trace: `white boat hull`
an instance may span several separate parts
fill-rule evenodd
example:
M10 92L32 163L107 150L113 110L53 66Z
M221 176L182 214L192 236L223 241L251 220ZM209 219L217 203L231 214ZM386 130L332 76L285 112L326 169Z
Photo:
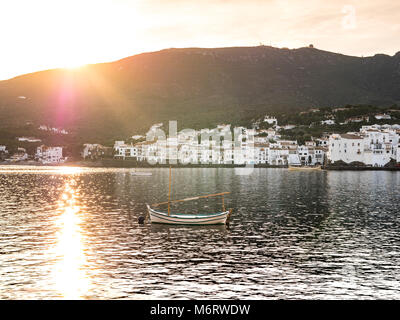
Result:
M147 205L148 211L150 218L151 223L169 224L182 225L206 225L225 224L230 212L228 211L218 213L206 214L182 214L170 213L170 214L152 209L149 205Z

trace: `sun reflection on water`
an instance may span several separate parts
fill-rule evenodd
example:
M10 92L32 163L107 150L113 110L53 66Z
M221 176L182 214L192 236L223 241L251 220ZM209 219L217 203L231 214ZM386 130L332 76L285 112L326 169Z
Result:
M83 234L80 226L82 222L81 214L77 199L76 184L74 180L70 180L65 186L64 191L59 202L59 210L60 214L56 221L56 225L59 230L57 233L57 241L55 249L55 253L57 257L57 261L54 267L53 273L53 277L57 292L65 299L78 299L83 298L89 290L90 282L84 268L86 264L85 250L83 240Z

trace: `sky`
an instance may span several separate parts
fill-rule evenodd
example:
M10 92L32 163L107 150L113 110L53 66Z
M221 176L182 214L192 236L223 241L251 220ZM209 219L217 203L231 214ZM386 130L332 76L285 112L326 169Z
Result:
M379 53L393 55L400 50L400 1L396 0L34 0L0 0L0 81L22 74L47 69L63 67L67 68L78 67L85 64L112 61L143 52L154 51L167 48L202 47L254 46L261 44L277 47L299 48L311 44L320 49L356 56L369 56Z

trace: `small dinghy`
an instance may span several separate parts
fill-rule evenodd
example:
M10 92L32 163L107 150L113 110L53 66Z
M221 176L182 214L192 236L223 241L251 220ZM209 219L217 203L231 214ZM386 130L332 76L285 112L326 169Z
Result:
M178 225L207 225L226 224L232 212L232 209L226 210L225 208L224 195L231 193L227 192L194 197L178 200L171 200L171 169L170 167L169 184L169 199L168 201L151 205L146 204L151 223L173 224ZM196 213L192 214L182 213L172 213L170 209L170 204L172 203L196 200L198 199L212 197L216 197L221 195L222 199L222 211L214 213ZM167 204L168 206L167 212L162 211L154 209L154 207L158 207Z
M191 214L171 213L153 210L148 204L147 206L151 223L173 224L182 225L205 225L226 224L228 218L232 210L229 210L224 212L214 213Z

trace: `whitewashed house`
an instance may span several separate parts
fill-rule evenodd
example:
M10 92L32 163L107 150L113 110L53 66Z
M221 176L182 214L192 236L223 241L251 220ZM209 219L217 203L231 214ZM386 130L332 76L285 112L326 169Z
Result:
M110 150L111 148L104 147L103 145L99 144L84 144L83 149L81 153L81 155L83 159L89 159L87 158L93 159L97 159L102 157L109 153L111 154Z
M396 161L399 165L400 163L400 144L398 144L397 148Z
M315 139L316 146L319 147L323 147L327 148L329 144L329 138L317 138L319 139Z
M363 139L361 136L353 134L332 134L329 139L328 160L332 163L339 161L344 161L345 163L358 162L364 162L364 146Z
M48 147L44 145L42 145L36 149L35 159L40 162L44 164L52 164L61 163L65 161L63 157L63 148L61 147Z
M312 140L308 141L305 141L305 145L309 147L315 147L316 146L316 142Z
M376 114L375 117L377 120L390 120L391 118L392 117L388 114L382 113L384 114Z
M295 140L277 140L276 142L279 147L284 148L292 148L297 149L298 145L298 142Z
M32 137L18 137L17 140L19 141L32 143L41 142L41 139L36 138Z
M302 165L313 165L313 155L310 154L309 149L309 148L313 148L303 145L298 147L298 154L299 160Z
M359 134L350 133L346 134L335 134L330 136L329 143L328 159L333 163L340 160L346 163L350 163L355 161L364 163L366 165L382 167L392 160L397 160L397 154L399 138L397 134L393 132L386 132L370 129L368 130L364 130Z
M356 117L351 117L345 120L344 124L351 123L357 123L362 122L364 121L369 122L369 116L360 116Z
M325 160L326 152L327 152L327 148L325 147L315 147L315 155L314 153L315 160L315 164L319 164L320 165L324 164Z
M368 165L377 166L383 166L393 159L396 160L397 158L397 146L399 141L399 137L394 131L388 130L375 130L372 129L368 130L362 131L364 140L364 150L365 156L364 163Z
M269 144L265 143L255 143L254 147L255 159L255 164L269 164Z
M278 123L276 118L275 117L271 117L267 115L266 115L264 119L264 123L265 122L271 125L277 125L277 123Z
M297 127L295 126L297 125L291 124L286 124L288 125L281 126L281 129L287 130L291 130Z
M334 125L335 123L335 121L331 119L326 119L328 120L323 120L320 122L322 126L323 125Z
M269 164L272 165L287 165L288 163L289 153L289 149L284 149L277 147L270 147L269 150L269 156L268 154Z
M296 166L301 165L301 161L300 161L298 149L297 148L295 149L289 149L288 162L289 165L293 165Z
M134 140L138 140L143 139L146 137L142 135L133 135L131 138Z
M28 160L28 154L25 152L18 151L12 155L9 159L6 159L6 161L12 162L16 162Z

